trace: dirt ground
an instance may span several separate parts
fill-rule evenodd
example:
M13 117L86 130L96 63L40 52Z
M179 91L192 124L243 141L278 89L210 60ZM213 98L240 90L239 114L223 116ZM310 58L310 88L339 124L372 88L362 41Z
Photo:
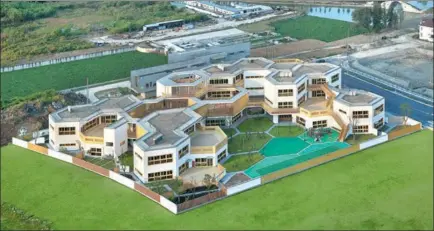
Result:
M387 75L410 81L413 88L423 87L432 89L432 84L433 74L432 70L433 66L433 55L432 51L421 49L410 48L410 49L401 50L364 58L360 59L359 63L367 67Z
M296 41L291 43L274 45L274 46L252 49L251 52L250 56L253 57L262 57L269 58L282 56L287 55L294 53L302 52L302 51L318 49L323 47L328 43L317 40L310 39L306 39L304 40Z

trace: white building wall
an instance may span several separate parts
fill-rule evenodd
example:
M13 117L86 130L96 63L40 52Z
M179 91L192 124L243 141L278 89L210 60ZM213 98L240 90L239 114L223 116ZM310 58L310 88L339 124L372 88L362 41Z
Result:
M55 123L52 119L50 114L49 119L49 141L51 146L58 152L60 148L60 144L75 143L76 145L77 146L73 146L63 147L70 150L75 150L79 148L78 143L77 145L77 140L80 140L79 134L80 132L80 126L79 122L63 122ZM75 127L75 135L59 135L59 128L62 127Z
M120 127L112 128L107 128L109 127L104 128L104 155L114 155L118 156L124 153L128 150L128 141L127 143L128 138L127 135L128 125L126 122L125 124L118 126ZM107 146L108 142L113 142L113 147Z
M424 40L432 42L434 41L432 35L433 37L433 28L424 26L419 26L419 38L422 40Z

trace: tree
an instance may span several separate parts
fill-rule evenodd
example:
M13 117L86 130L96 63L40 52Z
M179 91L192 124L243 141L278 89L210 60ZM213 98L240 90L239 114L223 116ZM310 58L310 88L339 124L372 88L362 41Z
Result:
M373 29L376 33L380 32L381 29L383 29L382 17L383 11L380 2L374 2L374 5L372 11L372 25Z
M407 123L407 121L411 113L411 107L408 103L404 103L400 105L400 108L402 116L404 117L404 120L403 123L405 127Z
M356 134L354 130L355 130L355 128L358 124L358 118L355 118L351 116L348 116L349 124L351 127L352 131L353 141L357 140L356 139Z
M359 25L369 30L371 29L372 17L372 12L370 8L357 8L359 9L355 9L352 14L353 21L357 22Z
M206 173L202 182L206 187L209 190L211 187L213 183L213 177L211 175L207 174ZM215 179L214 180L215 182Z

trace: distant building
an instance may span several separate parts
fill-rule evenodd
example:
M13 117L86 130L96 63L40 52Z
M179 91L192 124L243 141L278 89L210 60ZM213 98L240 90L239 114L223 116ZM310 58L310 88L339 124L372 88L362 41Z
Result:
M433 18L425 18L421 20L419 27L419 38L422 40L424 40L432 42L434 41L433 30Z
M242 3L234 2L230 2L227 4L218 4L211 1L185 1L184 3L188 6L196 7L207 11L221 15L237 18L250 15L257 14L270 13L273 11L271 7L262 5L257 5Z
M184 24L184 20L180 19L181 20L176 20L161 22L152 24L148 24L143 26L143 31L163 30L166 29L178 27L182 27Z

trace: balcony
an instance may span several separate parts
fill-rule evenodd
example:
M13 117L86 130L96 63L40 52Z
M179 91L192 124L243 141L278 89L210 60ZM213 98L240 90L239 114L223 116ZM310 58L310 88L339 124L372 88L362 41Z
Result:
M299 113L299 108L273 108L262 99L249 99L248 106L252 106L261 107L270 114L280 114Z
M81 131L79 134L79 135L81 142L88 144L104 144L104 140L103 137L89 136L84 135Z
M210 126L208 127L198 127L196 131L192 134L191 139L191 147L190 154L217 154L217 151L225 145L227 144L227 137L223 131L217 126Z
M324 99L316 99L312 98L314 99L309 99L303 103L300 107L300 112L305 115L309 117L324 116L331 115L327 104L328 101Z

